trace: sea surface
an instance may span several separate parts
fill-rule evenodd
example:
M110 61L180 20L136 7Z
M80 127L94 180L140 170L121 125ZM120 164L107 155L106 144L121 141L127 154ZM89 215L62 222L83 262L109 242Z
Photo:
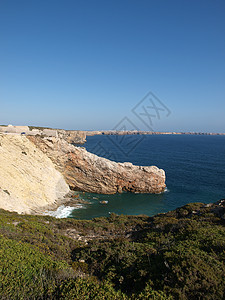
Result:
M102 135L98 136L87 137L87 142L84 146L88 151L119 162L131 162L136 165L149 166L154 165L165 170L167 190L161 194L138 194L126 193L110 195L103 195L87 193L80 193L81 198L88 201L88 204L83 205L78 209L70 210L70 217L78 219L89 219L102 216L109 216L110 213L135 215L144 214L150 216L160 213L169 211L191 202L200 202L209 203L225 198L225 136L189 135L148 135L144 136L138 135L116 136L110 136ZM108 204L100 204L102 200L108 201Z

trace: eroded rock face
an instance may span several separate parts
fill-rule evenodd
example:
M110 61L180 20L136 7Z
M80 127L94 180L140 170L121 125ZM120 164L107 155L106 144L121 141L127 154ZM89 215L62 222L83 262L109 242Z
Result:
M59 138L43 138L37 136L33 137L27 137L38 147L55 163L56 167L64 176L71 189L83 191L106 194L113 194L117 192L128 191L138 193L159 193L165 190L165 171L154 166L147 167L137 166L130 163L117 163L95 155L86 151L85 149L71 145L64 140Z
M80 144L84 144L86 141L86 135L84 131L67 130L64 138L68 143Z
M60 172L56 170L54 163L38 148L24 136L13 134L0 134L0 208L21 213L33 213L38 209L52 204L56 201L63 198L69 191L69 187L66 183L64 178Z

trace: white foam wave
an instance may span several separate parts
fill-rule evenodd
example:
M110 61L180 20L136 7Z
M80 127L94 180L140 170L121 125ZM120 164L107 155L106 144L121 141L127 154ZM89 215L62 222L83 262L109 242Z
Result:
M75 207L68 206L62 205L57 208L57 210L53 211L47 211L43 214L47 215L52 216L56 218L65 218L69 217L73 210L75 209L84 208L81 204L77 204L77 206Z
M157 193L155 194L162 194L170 191L166 186L164 190L164 191Z

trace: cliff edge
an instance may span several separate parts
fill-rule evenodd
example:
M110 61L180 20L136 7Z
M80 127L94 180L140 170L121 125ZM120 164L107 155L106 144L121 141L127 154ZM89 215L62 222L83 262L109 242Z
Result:
M71 189L88 192L107 194L113 194L117 192L127 191L137 193L158 193L163 192L166 186L165 183L165 171L154 166L136 166L131 163L117 163L90 153L83 148L74 146L63 139L53 137L43 138L39 136L30 136L27 138L31 141L49 157L54 163L57 169L63 174L66 181Z
M155 166L146 167L140 166L136 166L130 163L117 163L88 152L83 148L74 146L62 138L56 137L26 136L15 133L10 133L6 134L0 134L0 208L11 211L15 211L19 213L34 213L40 212L52 205L57 204L71 189L73 190L106 194L113 194L117 192L127 191L137 193L159 193L164 191L165 187L165 172Z
M0 134L0 208L21 213L31 213L40 208L47 206L64 197L69 192L69 188L60 172L56 170L54 164L46 155L24 136L13 134Z

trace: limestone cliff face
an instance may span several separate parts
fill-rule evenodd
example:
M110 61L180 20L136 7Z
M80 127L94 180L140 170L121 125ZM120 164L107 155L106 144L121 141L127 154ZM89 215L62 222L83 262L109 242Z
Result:
M31 141L45 153L53 161L57 168L64 176L67 182L72 189L90 192L108 194L112 194L117 192L128 191L138 193L159 193L165 190L165 171L154 166L148 167L136 166L130 163L117 163L95 155L86 151L85 149L71 145L64 140L59 138L43 138L36 136L34 137L28 137Z
M0 134L0 208L21 213L31 213L35 210L53 203L69 192L69 188L60 172L56 170L54 164L46 155L24 136L13 134Z

